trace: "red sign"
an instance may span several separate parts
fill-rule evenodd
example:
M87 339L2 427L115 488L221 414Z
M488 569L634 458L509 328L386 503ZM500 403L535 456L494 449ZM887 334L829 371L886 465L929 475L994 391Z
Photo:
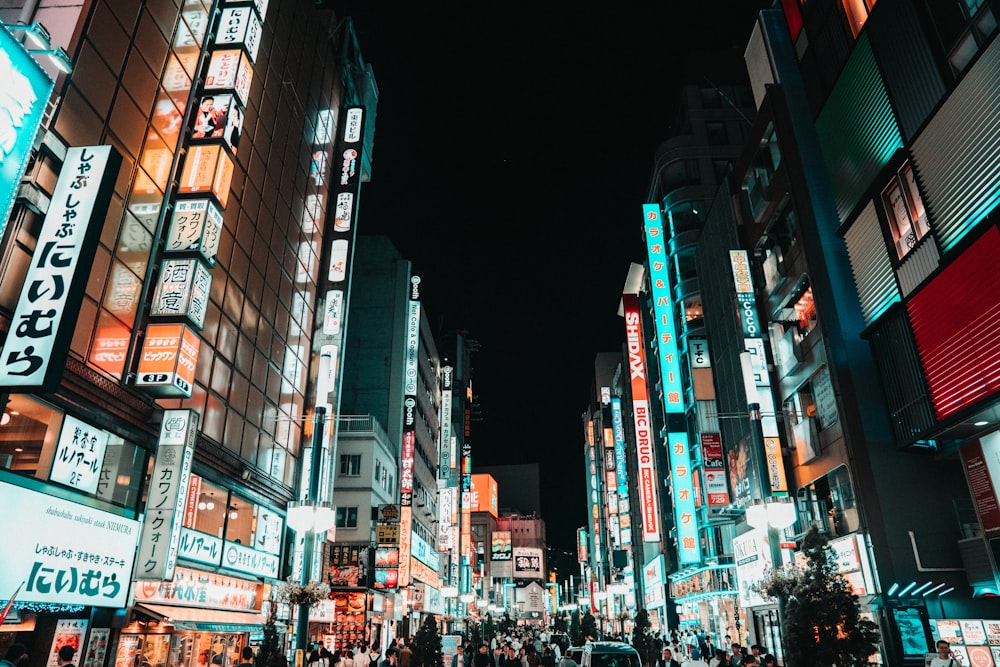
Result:
M640 502L642 518L643 542L660 542L659 504L657 490L659 482L656 473L654 457L653 429L649 407L649 400L646 379L646 364L641 324L641 318L637 295L625 294L623 298L629 366L636 439Z

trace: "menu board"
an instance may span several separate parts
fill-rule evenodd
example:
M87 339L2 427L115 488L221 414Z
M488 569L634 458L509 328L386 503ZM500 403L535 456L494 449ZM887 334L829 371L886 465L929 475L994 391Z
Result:
M331 594L334 604L335 612L334 621L329 627L334 637L334 649L341 649L367 640L366 633L366 619L367 597L366 592L336 592Z
M963 644L963 637L960 624L958 620L944 620L940 619L935 621L937 627L939 639L947 641L952 644Z
M91 630L85 654L83 659L80 664L84 667L103 667L106 655L108 642L110 631L108 628L95 628Z
M961 620L960 623L965 645L985 645L987 642L983 622L979 620Z
M58 653L63 647L68 646L74 649L75 654L79 654L88 625L88 620L82 619L61 619L57 621L50 649L48 667L58 667L59 661Z
M968 663L963 663L973 667L994 667L994 659L989 646L967 646L968 658Z
M1000 620L964 619L934 620L937 638L948 641L956 662L966 667L1000 667Z
M1000 621L985 621L985 630L988 644L993 645L1000 645Z

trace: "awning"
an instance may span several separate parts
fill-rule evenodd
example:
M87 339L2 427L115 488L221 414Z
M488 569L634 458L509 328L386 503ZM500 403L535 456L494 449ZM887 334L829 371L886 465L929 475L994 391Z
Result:
M176 630L187 631L230 632L259 632L266 621L266 616L254 612L206 609L166 605L136 604L136 610L159 621L172 624Z

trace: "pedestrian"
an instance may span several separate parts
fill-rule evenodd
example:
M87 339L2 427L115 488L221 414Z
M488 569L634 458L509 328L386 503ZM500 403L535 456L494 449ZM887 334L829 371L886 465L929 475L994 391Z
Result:
M253 667L253 663L254 655L253 649L249 646L244 646L241 651L241 656L242 662L238 663L237 667Z
M73 661L76 651L74 647L67 645L60 648L58 652L58 667L73 667Z
M762 667L777 667L777 661L775 656L771 654L765 654L765 655L762 661Z
M12 643L7 650L4 659L0 662L0 666L5 667L17 667L28 661L28 654L25 645L20 643Z
M409 642L404 640L402 648L399 651L398 659L399 667L410 667L412 652Z
M368 652L369 662L369 667L379 667L380 653L378 649L377 644L372 643L370 647Z
M709 661L709 667L725 667L726 663L726 654L724 650L716 647L713 657Z
M956 661L950 647L950 643L945 640L940 640L935 644L938 652L931 660L928 667L961 667L960 663Z
M391 647L386 650L385 658L378 667L396 667L398 659L398 649Z
M672 650L668 647L663 647L661 658L656 662L656 667L681 667L680 663L675 659L674 659Z
M556 663L550 647L545 645L540 663L542 667L555 667Z

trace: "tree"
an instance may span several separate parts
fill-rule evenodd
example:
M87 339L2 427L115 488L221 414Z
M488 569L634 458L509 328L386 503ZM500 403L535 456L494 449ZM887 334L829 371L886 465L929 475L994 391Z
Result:
M569 633L571 644L574 646L580 646L584 643L580 631L581 618L578 610L573 610L570 621Z
M653 665L658 655L656 644L656 639L650 632L650 625L648 616L648 612L644 609L639 609L635 616L634 623L632 645L638 653L641 659L641 664L646 665Z
M879 638L877 624L861 617L858 599L851 591L849 583L837 572L833 550L828 545L828 541L813 524L802 539L802 549L807 561L804 567L787 566L777 569L758 588L764 594L777 598L781 606L783 638L787 663L793 665L856 667L867 665L869 657L876 652Z
M268 615L263 628L263 640L254 657L254 667L286 667L287 663L285 656L282 651L281 643L277 632L275 620L277 603L271 602Z
M438 621L434 615L428 615L421 624L413 638L411 661L411 667L443 667L442 642L438 630Z
M591 641L599 639L599 632L595 617L588 611L583 617L580 626L580 633L581 643L584 643L589 640Z

